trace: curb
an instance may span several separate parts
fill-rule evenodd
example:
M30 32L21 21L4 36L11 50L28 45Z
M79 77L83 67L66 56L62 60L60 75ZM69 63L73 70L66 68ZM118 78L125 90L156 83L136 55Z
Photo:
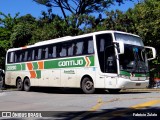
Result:
M150 88L146 89L128 89L120 90L124 92L129 91L140 91L138 92L143 91L160 91L160 88Z

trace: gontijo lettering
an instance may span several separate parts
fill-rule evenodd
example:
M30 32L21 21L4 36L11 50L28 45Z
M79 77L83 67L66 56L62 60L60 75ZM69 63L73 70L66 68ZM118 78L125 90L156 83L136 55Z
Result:
M83 65L83 59L79 59L81 60L74 60L62 61L58 62L58 65L59 67L64 66L76 66Z

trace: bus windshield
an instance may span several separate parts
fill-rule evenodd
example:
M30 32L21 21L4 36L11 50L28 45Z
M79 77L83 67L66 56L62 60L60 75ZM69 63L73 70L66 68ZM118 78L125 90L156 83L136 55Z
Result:
M131 35L119 34L114 35L116 36L116 40L119 41L123 41L124 43L124 54L119 55L120 70L123 71L125 71L133 73L147 73L148 71L148 66L146 56L145 54L145 50L143 46L142 40L138 37L136 37Z

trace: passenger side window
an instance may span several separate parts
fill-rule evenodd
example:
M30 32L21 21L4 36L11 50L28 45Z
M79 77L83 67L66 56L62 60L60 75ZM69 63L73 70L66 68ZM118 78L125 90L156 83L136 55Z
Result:
M7 62L9 63L11 63L15 62L14 60L15 54L15 52L9 52L8 55L7 60L8 58Z
M77 42L76 47L77 48L76 51L76 55L81 55L83 50L83 46L84 42Z
M66 46L63 46L60 53L60 57L68 56L67 55L67 51Z
M40 59L40 53L39 55L40 50L36 48L34 51L34 60L36 60Z
M48 57L48 48L47 46L44 50L45 52L44 56L45 54L44 58L47 59Z
M48 49L49 48L45 47L41 49L43 50L39 51L43 54L41 54L41 59L47 59L48 57Z
M28 53L28 51L26 51L24 52L24 56L23 60L26 61L27 61Z
M28 58L27 56L29 62L30 61L32 60L32 52L30 51L28 51Z
M75 44L73 43L69 45L68 50L68 56L73 56L74 54Z
M53 46L53 51L52 56L53 58L57 57L57 51L56 46Z
M21 50L19 58L19 62L23 62L25 57L25 53L26 52L22 51Z
M89 54L94 53L94 51L93 40L89 40L88 43L88 52Z

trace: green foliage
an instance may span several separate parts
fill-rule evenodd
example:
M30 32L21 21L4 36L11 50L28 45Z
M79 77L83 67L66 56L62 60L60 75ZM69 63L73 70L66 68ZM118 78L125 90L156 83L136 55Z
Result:
M18 17L19 13L16 13L15 17L12 18L10 14L6 15L4 13L0 12L0 23L3 27L4 25L4 28L9 30L13 28L13 26L17 23L17 19L16 18Z
M31 40L32 34L32 26L30 24L26 23L20 23L16 25L15 25L13 29L13 32L10 37L10 40L12 44L12 47L19 47L24 46L29 43L30 38Z
M61 19L57 16L51 21L53 22L49 23L44 22L42 26L42 23L41 26L34 30L32 36L30 44L32 44L39 41L46 40L50 39L57 38L69 35L77 35L79 31L80 30L72 27L73 26L68 26L65 21Z
M0 27L0 68L1 68L5 69L4 68L5 63L4 65L5 61L5 55L8 48L9 50L9 40L8 40L11 33L11 32L4 28Z
M9 50L10 46L10 34L11 36L13 26L17 23L17 17L19 14L18 12L15 16L15 17L12 18L10 14L6 15L1 12L0 13L0 68L4 69L5 65L5 55L8 48Z

